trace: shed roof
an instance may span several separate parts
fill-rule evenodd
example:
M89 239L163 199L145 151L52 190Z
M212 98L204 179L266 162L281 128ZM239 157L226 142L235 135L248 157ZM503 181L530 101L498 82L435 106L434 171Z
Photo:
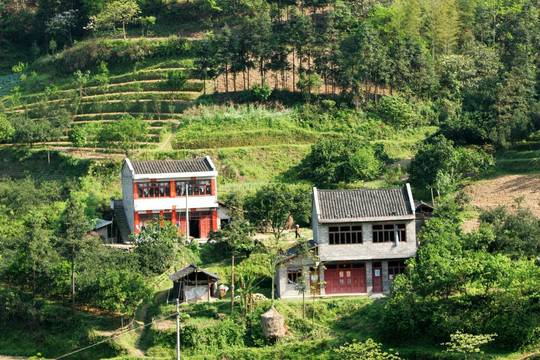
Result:
M176 160L171 159L144 161L131 161L135 174L156 174L179 173L207 172L215 170L208 157L203 158Z
M294 247L289 248L284 255L279 261L278 259L278 264L290 259L291 259L297 256L297 246L292 246ZM318 246L317 242L312 239L311 238L308 242L309 246L309 250L313 250L314 249Z
M174 282L175 282L187 276L192 273L197 272L201 272L212 278L217 279L215 280L220 280L220 277L217 275L200 268L193 264L190 264L189 266L170 275L169 278Z
M384 189L370 189L334 190L320 190L314 189L314 199L320 222L361 221L372 221L388 219L413 219L415 214L412 196L408 184L400 188Z

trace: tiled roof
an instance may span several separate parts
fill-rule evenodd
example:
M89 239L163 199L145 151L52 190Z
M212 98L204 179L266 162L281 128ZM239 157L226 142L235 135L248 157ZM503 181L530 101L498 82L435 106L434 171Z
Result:
M190 264L189 266L185 268L170 275L169 278L173 281L177 281L182 278L185 277L194 272L200 272L205 274L209 277L218 280L221 278L217 275L207 271L194 265L195 264Z
M318 195L320 216L319 220L342 219L352 219L392 217L414 215L406 186L401 188L387 189L366 189L344 190L318 190Z
M288 260L297 256L297 246L293 246L287 250L284 255L278 262L278 263L282 263L283 261ZM311 250L315 249L318 245L313 239L309 239L308 242L309 250Z
M134 169L135 174L156 174L179 173L205 172L214 170L213 168L206 158L201 158L199 159L175 160L169 159L163 160L141 161L132 161L132 165Z

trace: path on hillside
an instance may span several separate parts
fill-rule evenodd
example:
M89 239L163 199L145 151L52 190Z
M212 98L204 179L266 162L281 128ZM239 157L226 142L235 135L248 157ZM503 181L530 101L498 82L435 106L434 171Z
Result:
M133 355L145 357L145 353L140 347L140 342L146 329L147 328L142 326L149 320L146 319L147 311L148 307L150 304L146 304L137 315L135 322L140 326L136 332L137 336L135 343L135 347L133 350ZM156 303L167 296L168 290L164 290L157 293L153 300L151 304Z
M160 147L159 150L164 150L166 146L169 142L173 136L174 134L174 129L175 131L174 127L171 132L168 136L167 138Z

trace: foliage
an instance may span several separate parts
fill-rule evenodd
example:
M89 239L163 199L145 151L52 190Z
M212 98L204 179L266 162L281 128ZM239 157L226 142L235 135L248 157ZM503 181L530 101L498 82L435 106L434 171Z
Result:
M448 140L442 135L437 135L421 144L417 154L411 162L409 171L411 184L420 189L428 188L436 185L444 195L453 191L455 183L463 176L477 174L481 171L486 169L494 163L492 156L479 148L455 148L452 140Z
M94 18L92 19L95 26L98 29L103 27L115 30L118 24L122 24L122 33L125 40L126 38L126 30L125 28L126 24L137 22L139 20L141 11L137 2L130 0L116 0L106 4L102 11Z
M78 15L78 10L73 9L62 12L55 14L50 21L46 23L46 32L49 34L61 34L66 37L69 45L73 45L73 38L72 31L76 24Z
M403 98L398 96L383 96L380 101L377 108L377 112L384 122L389 124L398 128L405 128L405 127L418 125L424 122L416 112L413 106Z
M108 270L101 274L94 290L95 293L91 300L92 304L99 308L121 313L131 317L139 305L144 302L150 300L152 292L142 275L129 269L124 270Z
M161 274L170 268L176 258L177 253L183 242L178 232L178 228L173 224L163 220L151 222L137 234L132 234L132 240L137 245L134 251L138 259L142 273L148 276L152 276Z
M369 338L365 342L361 342L355 341L352 343L347 343L336 349L334 351L339 354L341 359L350 360L398 360L402 358L390 352L385 352L381 349L382 345Z
M263 81L262 85L256 84L252 85L252 90L253 96L256 101L261 101L263 102L267 100L270 96L272 92L272 90L268 84L263 80Z
M490 342L498 335L496 334L487 334L475 335L459 332L461 331L457 331L450 336L450 341L440 345L445 345L447 347L446 351L451 352L456 352L465 354L478 353L483 353L479 347Z
M338 140L321 138L311 147L311 153L305 158L300 166L304 177L313 181L317 184L325 185L358 180L372 180L379 174L381 167L381 161L375 156L375 152L371 146L359 146L357 138L351 137Z
M136 117L136 118L127 113L125 113L120 121L118 121L106 124L99 132L97 136L99 142L106 147L117 148L121 149L127 156L135 147L137 143L146 139L147 135L148 125L142 120L142 116Z
M0 114L0 141L8 139L14 132L14 128L13 127L8 120L5 114L1 113Z
M482 223L492 229L493 236L490 238L485 238L481 244L483 249L490 252L502 252L509 255L513 258L532 258L536 257L540 250L540 220L526 209L518 209L517 213L511 213L503 207L498 207L490 211L485 211L480 216Z
M253 194L247 198L245 202L246 218L256 225L262 228L268 227L273 234L275 239L280 239L287 223L291 216L295 218L297 222L307 223L311 209L309 196L300 189L296 190L284 184L273 184L264 186L259 189Z
M167 71L165 83L168 89L177 90L179 90L183 88L188 78L188 76L181 70L171 70Z

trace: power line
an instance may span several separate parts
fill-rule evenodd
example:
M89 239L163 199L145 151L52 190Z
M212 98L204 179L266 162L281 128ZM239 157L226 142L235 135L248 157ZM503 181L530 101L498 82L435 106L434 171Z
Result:
M153 324L155 322L153 321L151 322L135 328L133 329L127 330L118 334L114 335L109 338L94 344L76 350L58 357L54 358L54 360L57 360L74 354L88 349L112 340L119 337L123 335L146 327ZM176 313L173 313L168 315L160 318L162 319L158 320L161 321L167 319L173 316L176 316Z

